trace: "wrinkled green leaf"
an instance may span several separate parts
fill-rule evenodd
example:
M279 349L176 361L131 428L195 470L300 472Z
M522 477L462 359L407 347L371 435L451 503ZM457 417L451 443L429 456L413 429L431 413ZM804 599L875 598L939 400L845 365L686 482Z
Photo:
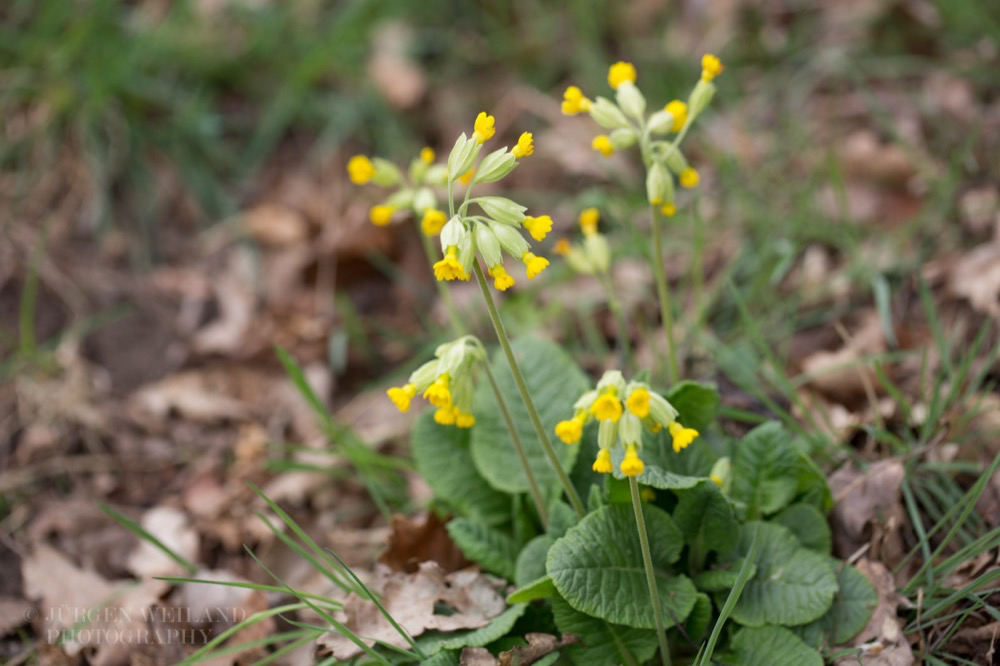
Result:
M844 644L864 628L871 616L877 604L877 594L865 576L854 567L843 562L834 560L834 566L838 569L837 574L839 589L828 612L814 622L793 629L805 642L817 648L827 646Z
M674 521L683 534L686 542L704 553L712 551L729 552L734 544L733 536L739 527L734 509L715 483L708 481L703 481L690 489L677 491L678 503L673 514Z
M749 518L756 518L777 512L789 503L795 495L797 487L798 455L790 444L790 435L779 422L770 422L754 428L736 445L732 460L733 472L732 497L747 504Z
M508 608L499 615L495 617L485 626L471 630L452 632L443 632L431 631L418 638L417 643L426 654L432 655L442 650L455 650L467 647L479 647L484 646L506 635L513 627L516 622L525 612L528 604L515 604Z
M559 346L545 340L522 338L513 344L514 352L537 410L563 469L568 472L573 466L579 446L566 446L554 436L556 423L573 415L572 405L581 394L589 388L589 381L570 356ZM508 493L528 493L529 486L489 383L484 381L477 387L475 404L476 426L472 429L471 450L476 470L493 488ZM502 351L498 350L492 362L492 367L525 447L529 463L544 493L549 499L557 496L561 488L538 439Z
M428 411L420 415L412 434L411 446L418 471L430 486L437 498L444 502L458 514L493 525L501 524L510 519L510 498L489 486L475 471L469 446L470 430L440 425L434 422L432 413Z
M563 599L557 595L552 600L552 608L556 625L560 632L579 636L582 642L564 648L576 665L621 664L635 662L642 663L651 658L657 648L658 642L654 631L611 624L575 610ZM626 651L632 656L632 660L626 658L622 651Z
M796 503L787 507L773 518L772 522L782 525L789 529L805 547L829 556L832 548L832 534L826 518L817 508L810 504Z
M587 516L549 549L547 570L561 596L576 610L618 624L647 629L655 627L653 615L649 610L649 596L641 552L632 507L627 505L609 505ZM685 619L695 603L696 591L690 580L672 573L669 565L677 560L683 546L683 537L668 514L655 506L647 505L644 509L651 553L660 597L668 627Z
M714 386L688 381L682 381L673 387L664 397L678 410L679 420L684 426L693 428L704 433L716 420L720 400L718 392Z
M451 538L468 559L481 565L484 570L494 573L510 580L514 578L517 553L517 546L509 536L489 526L464 518L456 518L449 522L446 527Z
M779 525L755 521L744 524L740 530L736 552L743 557L749 552L755 529L759 531L757 556L754 561L757 567L756 575L749 580L732 614L734 620L744 625L759 626L770 624L790 626L808 623L820 617L830 608L838 588L835 574L829 558L802 547L790 531Z
M714 568L701 572L694 577L693 581L698 589L707 592L727 592L734 587L737 581L745 558L741 558L734 561L721 563ZM750 569L748 575L751 579L756 573L757 568L755 562L749 562Z
M521 603L539 599L549 598L555 594L555 588L554 584L549 576L545 575L533 581L522 585L507 597L507 603Z
M712 603L708 595L703 593L699 593L696 599L695 605L685 624L688 637L693 641L699 642L705 638L713 616Z
M546 559L548 551L555 540L551 535L540 535L531 540L521 551L517 558L514 581L518 585L524 585L546 575Z
M741 629L734 635L731 646L731 655L726 661L743 666L823 666L823 659L819 653L807 645L791 631L782 627L774 626L746 627Z

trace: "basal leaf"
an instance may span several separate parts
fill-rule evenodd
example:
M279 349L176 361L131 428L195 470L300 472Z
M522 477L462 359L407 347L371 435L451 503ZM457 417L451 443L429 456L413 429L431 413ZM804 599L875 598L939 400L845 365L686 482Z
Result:
M780 423L770 422L755 428L736 445L732 461L733 472L732 494L735 499L747 503L749 518L756 518L777 512L789 503L795 495L797 487L798 455L789 443L790 436Z
M749 551L755 529L759 531L757 556L754 562L758 568L755 576L749 580L731 615L734 620L744 625L759 626L770 624L790 626L808 623L822 616L830 608L838 588L835 574L829 558L802 547L790 531L779 525L754 521L743 525L739 534L737 553L744 557Z
M688 637L693 641L699 642L705 638L713 616L712 603L708 595L703 593L699 593L696 599L695 605L685 624Z
M731 643L731 655L726 661L743 666L823 666L823 659L819 653L807 645L791 631L782 627L774 626L765 626L761 627L745 627L736 632Z
M549 525L548 534L555 538L563 536L568 529L578 523L580 519L574 510L565 502L560 500L552 504L549 511Z
M547 570L561 596L576 610L617 624L646 629L654 627L641 550L631 505L608 505L585 517L550 548L547 561ZM647 505L644 510L650 547L660 596L668 626L686 619L695 602L696 591L690 580L672 573L669 565L677 560L683 547L682 536L668 514L655 506Z
M507 597L507 603L520 603L552 597L555 593L555 588L550 576L545 575L533 581L522 585Z
M708 481L703 481L691 488L677 491L678 503L673 514L674 521L683 534L686 542L704 554L711 551L728 552L734 544L733 536L739 528L734 509L715 483Z
M510 537L496 529L470 519L456 518L447 523L447 530L452 539L468 559L481 565L484 570L494 573L510 580L514 578L517 553L517 546Z
M658 642L654 631L615 625L582 613L574 609L563 599L557 595L552 600L552 608L556 625L560 632L578 636L582 642L564 648L575 664L583 665L643 663L652 657L656 650ZM626 657L622 651L627 651L632 658Z
M807 625L794 628L795 633L813 647L818 647L844 644L864 628L871 616L877 603L877 595L867 578L851 565L834 560L834 565L837 569L837 580L839 588L829 611L817 620Z
M806 503L814 506L825 514L833 508L833 498L824 474L809 456L800 452L798 456L797 485L796 494L799 503Z
M453 632L443 632L431 631L418 638L417 642L425 653L432 655L442 650L455 650L467 647L479 647L484 646L506 635L513 627L516 622L525 612L528 604L515 604L510 607L494 618L485 626L472 630ZM442 663L453 663L446 661Z
M699 590L706 592L727 592L734 587L739 577L744 558L740 558L735 561L720 563L715 567L701 572L694 577L693 582ZM755 562L749 562L750 570L749 575L751 579L756 573L756 566Z
M782 525L789 529L805 547L826 555L830 554L832 546L832 534L826 518L817 508L810 504L796 503L787 507L773 518L772 522Z
M539 535L526 544L517 557L514 582L518 585L524 585L546 575L546 559L548 551L555 540L551 535Z
M715 422L720 401L718 392L714 386L688 381L682 381L673 387L665 397L678 410L680 422L685 426L704 432Z
M572 468L579 446L566 446L555 437L554 430L557 423L572 416L572 404L589 386L589 381L570 356L554 343L537 339L523 338L513 344L515 355L543 424L564 470L568 471ZM484 381L477 387L475 407L476 423L471 436L471 448L476 470L493 488L508 493L528 493L529 486L489 383ZM547 497L555 497L560 491L559 481L542 448L502 351L498 350L492 362L493 370L524 445L530 466Z
M491 487L475 472L469 445L470 430L440 425L434 422L432 413L428 410L420 416L412 433L411 445L417 468L422 478L427 481L437 498L444 502L460 515L479 520L492 525L502 524L510 519L510 498Z

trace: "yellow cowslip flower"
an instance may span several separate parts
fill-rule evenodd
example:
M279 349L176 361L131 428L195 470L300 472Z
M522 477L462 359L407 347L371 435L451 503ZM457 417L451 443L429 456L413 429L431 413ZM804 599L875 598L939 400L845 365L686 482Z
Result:
M702 59L702 73L701 77L704 82L709 82L724 71L724 66L719 58L712 54L705 54Z
M383 227L389 224L396 209L394 206L388 205L376 205L371 208L369 214L369 219L373 225Z
M467 429L473 427L476 421L473 414L461 411L456 408L455 425L459 428Z
M626 448L625 456L621 464L620 469L622 473L627 476L639 476L644 470L644 464L638 455L634 444L628 444Z
M676 421L672 421L668 426L668 430L672 437L673 443L673 449L676 454L685 448L699 436L699 432L691 428L686 428Z
M423 397L434 406L441 408L450 406L452 401L449 387L450 377L447 372L439 376L425 391Z
M553 252L557 255L561 256L565 256L569 254L571 250L570 244L568 240L564 238L558 240L553 247Z
M598 473L605 474L612 472L611 454L610 450L605 448L601 448L595 461L592 466L592 470Z
M452 245L448 247L447 251L444 257L433 265L434 274L438 281L466 280L470 279L464 268L457 258L457 246Z
M436 156L435 152L432 148L428 147L424 147L420 152L419 156L421 161L429 165L433 163Z
M569 86L565 91L561 109L563 114L568 115L574 115L579 113L589 111L591 104L591 100L583 96L581 89L575 86Z
M593 208L588 208L579 213L578 222L580 227L585 236L592 236L597 232L597 228L600 217L599 209Z
M549 262L546 258L537 256L531 252L527 252L522 255L522 260L525 265L528 279L533 279L547 268L549 264Z
M553 225L553 221L549 215L544 215L538 217L526 216L522 223L523 227L527 230L534 240L541 242L552 229Z
M409 411L411 400L417 395L417 389L414 384L409 383L401 387L394 387L387 390L387 394L389 398L400 411L405 413Z
M439 234L447 220L445 213L435 209L428 208L424 212L421 222L421 229L425 236L434 236Z
M690 189L697 186L700 180L698 172L694 168L688 167L682 171L679 177L679 181L682 187Z
M633 390L629 395L626 401L626 407L630 412L641 419L649 415L650 409L650 395L647 389L640 387Z
M443 425L455 425L457 418L457 408L449 405L449 406L442 407L436 410L434 414L434 419L436 423Z
M606 157L611 156L614 152L614 147L609 136L605 135L597 135L592 141L592 148L596 150Z
M534 151L533 140L532 134L528 132L523 132L520 136L517 143L510 152L517 158L521 158L532 155Z
M464 174L457 179L464 185L468 185L471 181L475 174L476 168L472 167Z
M678 132L682 129L686 122L688 114L688 108L685 102L678 100L673 100L664 107L664 110L673 116L673 123L671 129L674 132Z
M664 216L669 217L673 217L676 213L676 205L672 202L665 204L661 207L661 212Z
M606 421L617 422L620 418L623 412L621 403L617 397L611 393L605 393L597 398L591 407L592 414L600 421Z
M494 278L494 284L495 288L501 291L505 291L515 284L515 280L505 270L502 264L497 264L489 270L490 276Z
M473 138L480 144L493 137L495 133L495 117L486 114L486 112L480 112L475 120L474 127Z
M585 414L580 414L571 419L562 421L557 424L555 428L555 434L566 444L574 444L580 441L583 427L586 416Z
M351 157L347 164L347 169L349 178L354 184L361 185L368 183L375 176L375 168L369 158L363 155L356 155Z
M636 68L631 63L620 61L610 66L608 73L608 83L612 89L617 89L622 83L627 82L635 83L637 76Z

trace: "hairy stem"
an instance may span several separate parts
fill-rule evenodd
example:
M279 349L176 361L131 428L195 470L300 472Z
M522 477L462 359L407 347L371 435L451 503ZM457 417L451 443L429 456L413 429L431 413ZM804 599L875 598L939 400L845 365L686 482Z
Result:
M666 277L663 252L662 235L659 216L654 206L650 204L650 217L653 239L653 268L658 294L662 320L667 342L669 366L668 383L672 384L679 380L680 374L673 329L673 318L669 288Z
M644 518L638 483L635 476L630 476L629 481L632 503L634 511L650 596L653 609L662 662L664 666L670 666L671 661L664 623L663 614L658 591Z

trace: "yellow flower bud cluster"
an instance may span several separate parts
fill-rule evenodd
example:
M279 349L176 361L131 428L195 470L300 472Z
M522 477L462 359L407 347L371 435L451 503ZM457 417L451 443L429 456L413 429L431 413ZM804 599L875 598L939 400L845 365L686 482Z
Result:
M527 209L508 198L497 196L472 197L468 190L463 202L441 229L441 244L444 257L434 265L435 276L439 281L469 280L477 254L484 261L495 288L503 292L515 285L515 280L504 267L504 253L522 262L527 278L532 280L549 266L549 260L535 254L520 231L525 230L535 241L542 241L552 229L553 221L549 215L534 216L526 215ZM522 133L513 149L501 148L478 160L483 144L495 135L495 118L482 111L475 120L472 135L461 134L448 157L446 173L450 191L456 181L471 186L495 182L509 175L521 159L534 153L533 136L528 132ZM482 213L473 211L472 206L478 207Z
M394 189L392 193L369 211L369 221L376 226L388 226L399 213L410 211L415 220L419 220L422 233L429 237L437 235L447 221L445 213L438 208L437 196L432 188L446 184L446 167L442 164L435 164L436 154L432 148L424 147L416 158L412 159L406 174L394 164L381 158L370 158L364 155L356 155L350 158L346 167L350 181L357 185L373 184Z
M637 71L632 63L618 62L610 66L608 73L608 84L616 92L614 101L602 96L590 101L577 86L569 86L564 93L562 108L563 114L570 115L586 112L597 123L609 132L595 137L592 142L592 148L607 158L617 151L639 144L647 171L646 187L648 201L661 209L664 215L673 215L675 211L675 178L682 188L695 188L699 183L699 173L689 166L679 147L689 127L707 106L715 92L713 80L725 70L720 58L707 53L702 59L702 75L686 101L674 100L646 116L647 101L637 86ZM675 135L672 141L658 138L670 134Z
M678 420L678 412L666 399L641 381L626 382L620 371L607 371L594 389L586 392L573 404L574 416L557 424L554 432L566 445L580 442L585 425L594 419L599 422L598 436L599 452L591 469L599 473L613 472L612 452L620 444L625 450L619 469L624 476L639 476L644 470L644 464L638 454L642 447L642 429L655 433L666 427L671 436L674 451L679 452L688 446L699 434L696 430L682 426Z
M460 428L470 428L476 423L472 410L475 374L480 364L486 362L486 354L481 342L473 336L463 336L453 341L440 345L435 352L435 359L427 362L411 374L407 383L402 386L388 389L387 396L401 412L407 412L413 399L419 394L436 408L433 419L439 424L456 426Z

